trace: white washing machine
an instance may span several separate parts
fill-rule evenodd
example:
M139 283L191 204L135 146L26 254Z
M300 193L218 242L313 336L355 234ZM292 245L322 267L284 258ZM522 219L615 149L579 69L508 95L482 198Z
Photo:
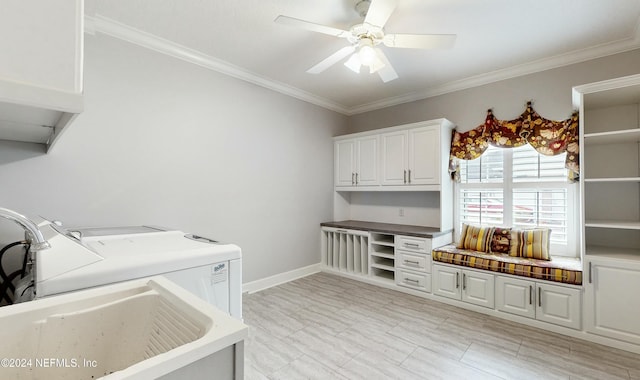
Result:
M180 231L148 226L66 229L48 220L34 220L50 247L36 251L32 267L34 298L36 299L123 281L158 275L162 275L236 318L242 319L242 306L241 249L233 244L226 244Z

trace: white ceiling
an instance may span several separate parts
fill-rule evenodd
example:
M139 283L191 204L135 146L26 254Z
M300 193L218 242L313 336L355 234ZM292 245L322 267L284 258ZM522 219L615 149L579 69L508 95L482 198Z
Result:
M317 75L305 73L307 69L348 44L346 40L274 23L274 19L281 14L346 30L362 20L353 7L353 0L86 0L85 11L88 30L106 33L160 50L168 51L174 55L346 114L351 114L422 98L506 78L569 64L640 47L640 0L400 0L385 27L386 33L441 34L457 34L456 45L450 50L424 50L383 48L400 78L384 84L376 74L356 74L340 63Z

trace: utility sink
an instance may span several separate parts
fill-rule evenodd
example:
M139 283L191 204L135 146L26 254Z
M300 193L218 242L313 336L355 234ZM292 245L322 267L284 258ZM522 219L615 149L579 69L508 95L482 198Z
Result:
M4 307L0 309L0 378L23 379L209 379L243 379L244 343L248 331L245 325L200 299L163 277L154 277L101 287Z

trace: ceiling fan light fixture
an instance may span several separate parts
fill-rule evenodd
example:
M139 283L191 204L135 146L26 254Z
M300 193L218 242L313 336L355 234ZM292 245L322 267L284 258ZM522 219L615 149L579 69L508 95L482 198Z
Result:
M359 59L362 65L369 66L375 63L376 59L378 58L376 53L373 47L373 41L368 38L362 38L359 43L360 46L358 52Z
M377 52L373 61L369 66L370 72L372 74L385 67L385 63L378 57Z
M344 63L344 65L354 72L359 74L360 72L361 65L362 65L358 54L352 54L350 58Z

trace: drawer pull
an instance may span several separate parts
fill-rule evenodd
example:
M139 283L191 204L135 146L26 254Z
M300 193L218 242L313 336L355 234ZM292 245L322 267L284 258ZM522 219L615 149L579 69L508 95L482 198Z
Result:
M404 282L407 283L418 285L419 285L419 281L414 279L406 278L404 278Z
M418 261L408 260L404 260L404 263L407 265L419 266L420 264L420 262Z
M407 172L408 171L404 170L404 182L406 185L407 181Z
M466 290L466 275L467 274L463 273L463 280L462 282L463 286L463 290Z
M419 244L415 243L405 243L407 242L403 243L405 247L419 248L420 247Z
M592 262L589 262L589 266L588 270L589 274L589 281L587 282L592 283Z
M457 271L456 276L456 289L460 288L459 287L459 274Z
M532 305L532 298L533 286L530 285L529 288L529 304Z

